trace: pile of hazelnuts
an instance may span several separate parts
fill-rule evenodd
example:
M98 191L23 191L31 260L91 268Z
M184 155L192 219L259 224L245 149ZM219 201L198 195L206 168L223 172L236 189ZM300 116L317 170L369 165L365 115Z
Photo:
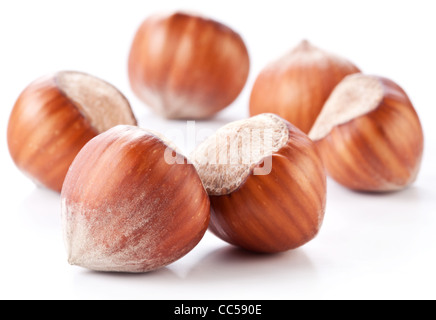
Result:
M201 240L207 230L230 244L255 252L274 253L295 249L314 239L321 227L326 207L326 174L349 189L365 192L386 192L404 189L416 180L423 154L423 133L419 118L404 90L387 78L363 74L352 62L304 42L261 71L254 84L249 104L250 118L230 123L205 140L187 157L161 134L140 128L128 101L118 89L103 80L81 72L63 71L36 80L23 91L13 108L8 127L8 143L11 156L18 168L39 185L61 193L62 226L69 262L92 270L118 272L146 272L167 266L190 252ZM140 27L133 41L128 66L131 87L140 100L167 119L208 120L228 106L239 96L247 82L250 66L249 54L242 38L229 27L207 18L183 13L150 16Z

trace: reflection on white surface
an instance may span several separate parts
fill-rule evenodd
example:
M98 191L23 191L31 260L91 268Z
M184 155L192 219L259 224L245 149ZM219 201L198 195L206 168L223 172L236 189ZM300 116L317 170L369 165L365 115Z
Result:
M126 298L137 297L145 299L184 299L188 291L199 299L230 299L262 297L266 299L275 298L286 298L287 286L295 288L316 281L316 271L308 257L301 250L273 255L262 255L252 253L226 245L222 245L211 251L199 249L172 265L156 271L144 274L129 274L101 273L84 270L76 270L74 281L75 288L80 295L93 296L100 294L107 298ZM100 286L109 286L117 289L103 293ZM83 289L91 287L95 289L90 292ZM201 252L203 258L199 258Z

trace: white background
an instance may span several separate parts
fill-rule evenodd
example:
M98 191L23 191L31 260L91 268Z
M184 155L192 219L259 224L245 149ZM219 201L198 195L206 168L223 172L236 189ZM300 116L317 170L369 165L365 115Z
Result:
M434 299L436 283L436 147L436 62L436 9L434 1L388 1L384 0L346 1L182 1L135 1L82 0L68 1L15 1L0 1L0 299ZM244 92L234 104L211 122L197 123L200 128L216 129L227 122L247 116L249 94L255 77L265 64L282 55L305 38L324 49L341 54L355 62L364 72L389 77L401 85L410 96L422 120L426 139L424 160L419 178L413 187L399 193L372 195L351 192L328 180L328 205L323 229L314 241L295 251L272 256L255 255L233 248L208 233L200 244L187 256L168 267L153 273L137 275L96 273L68 265L61 235L59 195L46 190L38 189L16 169L9 156L6 141L6 130L9 114L18 95L30 82L43 75L60 70L75 70L87 72L107 80L122 90L131 102L141 126L165 132L174 128L185 129L185 122L167 122L155 116L135 98L130 89L127 76L127 56L132 38L141 21L151 13L179 9L196 11L228 24L242 35L250 51L252 65L250 77Z

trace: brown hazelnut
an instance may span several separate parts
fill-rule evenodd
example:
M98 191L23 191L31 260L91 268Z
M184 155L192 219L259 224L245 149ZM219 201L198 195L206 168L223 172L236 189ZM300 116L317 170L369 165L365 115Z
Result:
M10 154L18 168L38 184L53 190L60 192L66 173L73 160L82 147L92 138L112 127L121 124L127 124L136 125L136 120L127 99L114 87L108 83L90 75L78 72L65 71L43 77L30 84L21 94L16 103L10 116L7 135Z

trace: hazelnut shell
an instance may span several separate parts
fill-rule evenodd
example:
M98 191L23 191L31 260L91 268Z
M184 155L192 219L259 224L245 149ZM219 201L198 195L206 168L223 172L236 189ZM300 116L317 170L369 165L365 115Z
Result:
M187 159L169 147L158 135L136 127L126 126L118 126L93 139L83 148L74 161L65 180L62 192L62 218L64 237L70 263L79 266L98 271L139 273L159 269L181 258L197 245L207 230L210 217L210 201L193 164L187 164ZM171 154L175 153L185 164L168 164L164 157L169 148Z
M30 84L21 94L15 104L10 116L7 133L7 137L10 154L18 168L29 177L38 185L60 192L64 179L69 167L77 154L86 143L105 129L118 124L129 124L136 125L136 120L126 98L115 88L104 81L83 73L65 71L43 77Z
M346 59L325 51L314 46L307 41L303 42L283 57L271 63L261 71L256 80L252 89L250 101L250 116L265 113L274 113L289 121L305 133L309 133L324 104L337 84L346 76L360 71L355 65Z
M217 180L227 175L211 171L211 166L207 163L197 163L196 167L210 195L211 207L211 218L210 229L216 236L229 243L251 251L265 253L276 253L298 248L315 238L321 228L325 212L326 200L326 177L324 167L313 142L300 130L288 122L274 115L259 115L278 119L285 125L287 137L279 148L271 153L272 162L271 173L263 175L254 174L255 170L261 171L266 162L264 158L252 167L244 179L237 186L230 189L225 189L219 194L213 190L221 190L213 185L217 182L208 178L212 175L217 175ZM227 167L232 165L222 164ZM236 128L236 132L241 132Z
M250 64L248 52L243 40L237 33L228 27L218 22L201 16L178 12L173 14L165 15L154 15L148 18L139 28L133 41L130 53L128 67L131 86L137 97L159 114L169 119L202 119L209 118L228 106L238 97L244 87L248 77Z
M343 80L334 91L326 104L325 108L316 123L310 135L316 143L329 175L340 184L355 191L383 192L400 190L410 185L416 180L420 167L422 158L424 141L422 127L418 116L408 96L400 86L391 80L383 77L358 74L350 76ZM353 115L344 115L346 113L358 112Z

